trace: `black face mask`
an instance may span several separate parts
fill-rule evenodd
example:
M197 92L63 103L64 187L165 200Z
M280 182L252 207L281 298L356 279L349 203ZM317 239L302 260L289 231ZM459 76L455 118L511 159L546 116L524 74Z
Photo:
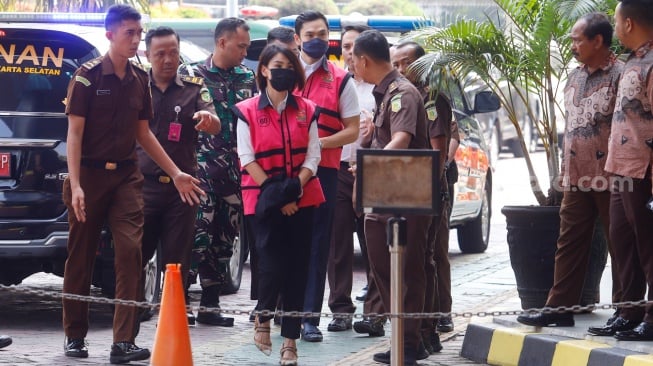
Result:
M296 75L294 69L278 68L269 69L271 75L269 80L270 84L275 90L280 91L291 91L294 89L296 82Z

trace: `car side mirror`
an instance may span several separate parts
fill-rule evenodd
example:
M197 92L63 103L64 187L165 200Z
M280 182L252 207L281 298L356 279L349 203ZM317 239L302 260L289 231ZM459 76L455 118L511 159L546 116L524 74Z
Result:
M484 113L496 111L500 108L500 101L498 97L494 92L488 91L482 91L476 94L474 102L474 113Z

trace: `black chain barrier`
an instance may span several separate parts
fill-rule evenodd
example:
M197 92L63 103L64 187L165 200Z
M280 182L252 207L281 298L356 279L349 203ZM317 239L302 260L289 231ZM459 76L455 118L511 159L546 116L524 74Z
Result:
M581 312L597 310L606 310L618 308L643 307L653 304L653 301L641 300L604 304L594 304L583 306L579 305L554 307L533 308L522 310L496 311L461 312L406 313L359 313L353 314L347 313L307 312L289 311L291 312L265 310L261 311L218 308L199 306L200 307L187 306L187 311L193 311L237 315L244 315L259 314L265 316L298 317L303 318L317 317L333 318L353 318L380 317L414 319L437 318L447 316L453 318L463 318L497 316L520 315L530 313L552 313ZM144 301L125 300L81 295L36 289L22 286L8 286L0 284L0 290L8 292L33 295L41 297L56 298L101 304L116 305L124 305L157 310L161 307L160 303L152 303Z

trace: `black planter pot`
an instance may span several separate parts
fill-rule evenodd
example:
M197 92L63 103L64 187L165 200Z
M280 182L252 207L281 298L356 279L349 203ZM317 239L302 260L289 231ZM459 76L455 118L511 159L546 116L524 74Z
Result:
M507 239L511 264L515 275L517 287L523 309L540 308L544 306L553 283L554 266L557 241L559 234L559 206L504 206L501 212L506 216L507 230ZM601 277L606 262L607 242L601 230L595 230L594 240L599 242L593 244L585 284L582 295L581 305L597 303Z

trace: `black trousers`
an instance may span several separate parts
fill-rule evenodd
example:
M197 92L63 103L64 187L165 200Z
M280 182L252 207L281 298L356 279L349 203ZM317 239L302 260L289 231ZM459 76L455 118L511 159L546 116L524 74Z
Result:
M275 311L279 294L283 299L283 312L302 311L305 292L312 232L314 208L301 208L297 213L291 216L285 216L279 211L264 220L259 219L253 215L249 216L255 238L255 243L258 260L258 300L257 309ZM300 338L301 318L297 317L282 317L281 336L285 338L296 339ZM264 322L269 320L274 316L260 316L259 321Z

